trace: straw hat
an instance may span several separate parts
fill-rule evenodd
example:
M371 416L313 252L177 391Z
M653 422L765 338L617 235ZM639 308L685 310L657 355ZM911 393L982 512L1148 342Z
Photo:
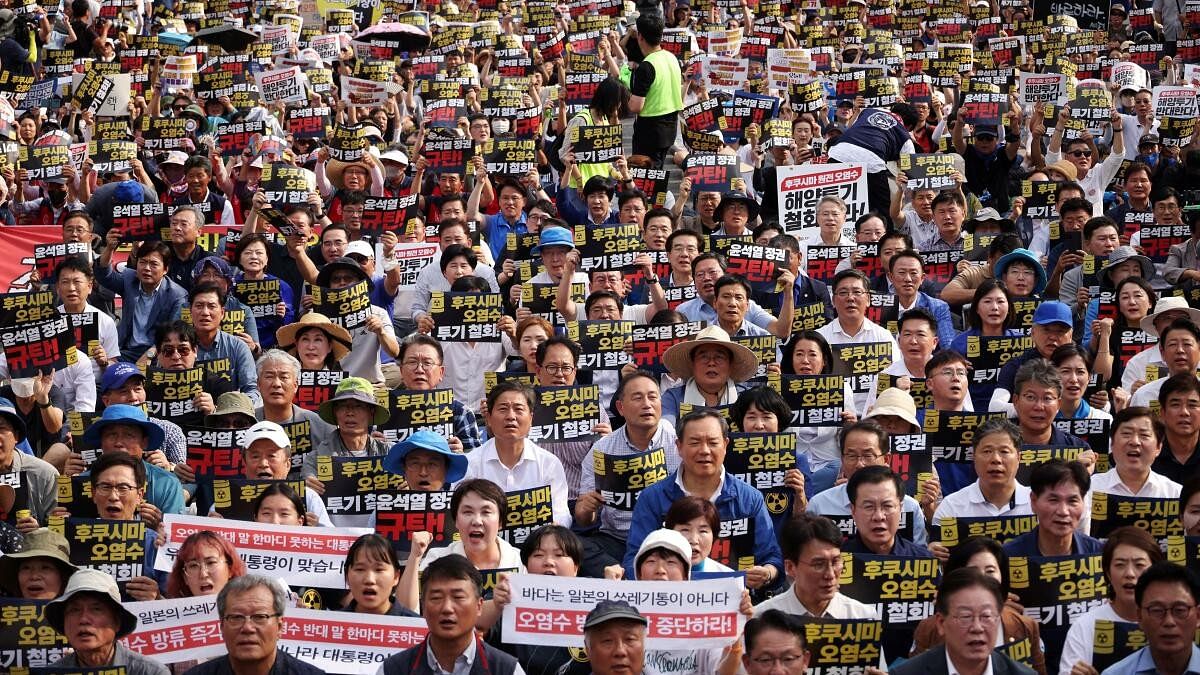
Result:
M328 317L316 312L308 312L300 317L299 321L280 327L277 332L277 341L278 347L296 356L296 337L302 331L309 328L317 328L324 332L329 338L332 346L332 353L335 360L339 361L349 353L352 342L352 338L346 329L332 322Z
M693 374L692 361L694 351L702 346L717 344L726 348L730 353L732 362L730 378L736 382L741 382L753 377L758 368L759 362L752 350L731 340L727 332L718 326L708 326L697 334L695 338L673 345L663 354L663 363L673 376L683 379L691 378Z
M1141 329L1148 334L1157 337L1158 333L1155 323L1157 317L1167 312L1178 311L1186 312L1190 321L1200 326L1200 310L1190 307L1184 297L1166 296L1158 299L1153 311L1141 320L1140 325Z

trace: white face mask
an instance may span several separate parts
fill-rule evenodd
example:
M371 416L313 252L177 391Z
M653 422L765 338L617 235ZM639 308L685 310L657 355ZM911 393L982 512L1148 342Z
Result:
M35 378L15 378L11 380L11 385L13 389L14 395L20 398L29 398L34 395L35 387Z
M508 119L500 118L492 120L491 126L494 135L500 135L508 133L510 127L510 123Z

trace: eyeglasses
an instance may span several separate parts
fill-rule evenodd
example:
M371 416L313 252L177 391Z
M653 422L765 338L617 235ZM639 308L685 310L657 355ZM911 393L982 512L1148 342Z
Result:
M193 560L188 562L183 565L183 570L185 575L194 576L199 576L204 571L210 572L218 568L226 560L222 559L212 559L203 561Z
M542 367L543 369L552 374L557 375L570 373L576 370L575 366L568 364L549 364Z
M138 490L138 486L130 484L99 483L94 488L95 495L106 496L116 492L119 497L124 497Z
M832 570L836 573L840 573L844 566L844 562L840 555L835 559L815 559L811 561L800 561L800 563L809 567L819 574L825 574Z
M265 626L271 619L279 617L279 614L256 613L251 615L235 614L228 614L221 617L222 623L227 627L233 629L239 629L245 625L248 620L255 626Z
M985 611L978 614L967 612L961 612L953 614L949 618L962 628L969 628L977 621L985 628L993 626L999 621L999 614Z
M804 659L803 655L788 654L781 656L771 656L765 655L752 658L751 661L757 666L764 669L773 668L777 663L787 670Z
M1057 405L1059 400L1059 396L1048 395L1040 397L1033 394L1021 394L1021 400L1030 405L1036 405L1039 403L1047 407L1052 407Z
M873 464L880 459L881 455L877 453L866 453L861 455L850 453L843 455L843 462L852 465L861 463L866 464Z
M1092 157L1092 150L1076 150L1068 153L1070 155L1074 157Z
M160 354L170 357L171 356L177 355L185 357L193 353L191 346L187 345L176 346L172 345L164 345L159 351Z
M867 291L861 290L840 290L835 293L835 296L843 299L851 297L858 298L867 295Z
M406 359L402 362L402 366L412 370L424 369L428 371L442 364L431 359Z
M1168 613L1175 619L1181 621L1189 617L1196 606L1183 603L1178 603L1170 606L1156 605L1148 606L1142 610L1152 618L1158 621L1165 619Z
M938 374L943 377L950 378L957 378L962 377L964 378L968 376L968 370L960 368L958 369L946 368L938 371Z

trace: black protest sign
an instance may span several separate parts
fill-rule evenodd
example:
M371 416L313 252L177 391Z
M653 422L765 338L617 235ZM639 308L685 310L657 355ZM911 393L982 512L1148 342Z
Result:
M1019 463L1016 475L1016 480L1023 485L1029 485L1031 474L1034 468L1052 459L1067 461L1077 460L1079 456L1089 450L1086 446L1070 445L1056 445L1024 444L1020 447L1018 459Z
M1191 229L1189 225L1171 225L1143 224L1140 229L1141 235L1141 246L1145 255L1156 263L1165 263L1170 252L1170 248L1189 239L1191 235Z
M61 658L68 650L67 637L49 626L44 615L44 608L49 600L32 600L10 597L5 599L3 619L0 623L0 662L13 671L25 668L47 666Z
M734 190L734 181L741 176L738 171L738 158L734 155L722 155L711 153L692 152L685 159L683 169L684 175L691 180L693 192L702 192L707 191L724 192Z
M1149 346L1157 343L1157 337L1150 335L1139 328L1121 328L1116 331L1116 338L1120 347L1116 356L1122 366L1126 366L1134 355L1143 351Z
M454 392L450 389L412 390L393 389L389 391L388 399L385 404L391 412L389 420L378 427L389 444L406 439L417 430L428 430L433 431L446 438L454 435L454 414L453 410Z
M774 117L778 111L779 101L778 97L754 94L739 90L735 94L731 104L723 107L723 113L719 121L719 127L724 139L728 143L737 143L742 136L746 128L753 124L757 125L761 128L766 121Z
M36 268L40 278L44 281L49 281L53 279L57 268L65 259L81 255L90 260L92 251L90 245L84 242L40 244L34 246L34 255Z
M154 152L181 149L185 147L189 135L197 130L197 123L194 119L186 118L165 118L146 115L143 119L141 130L144 150Z
M1112 99L1104 83L1097 80L1088 80L1075 86L1074 94L1069 103L1072 120L1084 122L1088 130L1099 132L1102 124L1110 120L1112 113Z
M645 452L628 455L611 455L594 448L592 455L596 489L602 496L605 506L622 511L631 512L641 491L654 484L667 478L668 472L664 448L653 448Z
M98 518L99 514L92 496L92 487L90 475L85 474L74 476L58 475L57 480L57 506L66 509L70 517L79 518ZM98 453L92 451L93 457Z
M418 194L399 197L368 197L364 207L362 222L362 234L377 236L385 232L406 233L418 225Z
M908 180L906 188L913 191L924 189L940 190L954 187L956 183L953 177L957 171L952 160L952 155L941 153L934 154L905 154L900 157L900 169L906 176Z
M1056 204L1055 195L1058 186L1058 182L1046 181L1027 181L1021 181L1021 196L1025 198L1024 214L1035 220L1045 220L1053 217L1056 212Z
M663 289L664 296L670 309L676 309L681 304L698 296L694 285L690 284L686 286L680 286Z
M755 372L755 377L761 377L767 374L766 366L778 362L778 339L772 334L754 336L739 336L732 338L733 342L748 348L754 355L756 361L759 365Z
M422 151L422 155L426 160L428 170L434 173L452 173L465 174L468 164L474 155L474 141L469 138L430 138L425 141Z
M21 145L18 150L18 167L28 173L27 180L45 180L60 177L62 173L62 167L70 161L70 151L68 145L43 145L39 146Z
M523 283L521 291L521 305L529 310L534 314L545 318L556 326L565 325L565 321L555 308L558 284L554 283ZM576 305L583 305L586 295L586 286L580 282L571 285L571 296ZM518 270L522 266L518 265Z
M597 125L573 127L569 141L577 164L604 164L612 162L622 155L623 150L622 131L622 125Z
M632 265L637 256L645 248L639 226L635 223L581 227L575 229L575 243L578 248L580 259L578 269L582 272L589 272L595 270L620 270Z
M667 170L637 167L630 167L629 171L633 186L645 194L650 203L651 208L664 207L668 190L669 178Z
M119 204L113 203L111 215L112 229L119 230L121 242L136 242L161 239L161 228L165 227L166 217L165 206L161 203Z
M316 476L325 486L324 499L331 522L336 526L351 526L356 522L352 517L372 514L390 504L394 495L406 486L402 476L384 471L380 457L368 458L321 456L316 458Z
M200 427L188 427L184 429L187 445L187 465L195 474L198 481L210 481L216 478L238 478L243 476L243 466L241 450L245 431L239 430L215 429Z
M245 333L247 319L245 311L241 309L226 309L220 323L220 330L227 333L234 335ZM190 308L185 306L181 309L180 316L180 320L188 324L192 324L190 313Z
M923 619L934 614L933 602L936 594L939 572L938 561L934 558L907 557L856 553L843 555L844 564L841 579L841 592L854 599L879 609L885 624L892 628L903 625L913 629Z
M791 427L821 427L842 425L842 413L847 403L845 396L845 378L840 375L782 375L773 373L767 375L767 384L782 395L792 410L793 416L786 426Z
M659 372L665 372L662 362L663 356L670 347L693 338L707 325L705 321L692 321L683 323L656 325L635 325L632 332L633 362L639 368L647 368Z
M286 114L287 129L294 139L317 139L324 138L328 132L331 116L331 109L327 106L311 107L289 107Z
M72 91L72 101L80 111L96 113L114 87L114 82L111 78L105 77L98 68L86 68L82 78Z
M497 324L503 312L503 297L497 293L457 292L434 291L430 297L429 312L435 323L433 337L443 342L495 342L500 340L500 333Z
M1048 557L1011 557L1009 563L1010 588L1018 597L1027 615L1049 629L1064 628L1090 607L1093 601L1098 602L1104 600L1106 586L1101 556L1097 554Z
M358 162L364 154L366 144L365 140L360 134L362 128L361 124L350 125L336 124L327 140L330 159L345 162Z
M0 326L0 339L7 362L7 367L11 378L35 377L40 373L48 374L63 369L76 362L74 332L68 319L60 315L51 319L32 323Z
M1001 368L1012 358L1032 348L1032 338L1025 336L968 336L967 341L967 350L966 355L972 364L971 383L972 387L986 385L996 382Z
M1002 419L1006 416L1002 413L985 413L926 410L922 430L927 436L928 449L936 460L960 463L973 463L973 446L975 429L989 419Z
M281 211L272 206L268 205L258 210L260 218L266 222L282 236L287 237L292 236L299 233L298 228L292 224L286 215Z
M162 419L172 420L182 417L196 417L199 413L193 402L194 397L205 390L206 371L204 366L198 365L185 369L164 369L153 366L147 368L144 385L146 394L145 408L148 415Z
M831 281L836 274L836 268L841 261L849 258L854 248L849 246L831 245L809 245L806 249L806 256L805 263L807 275L813 279L825 282Z
M313 310L330 318L336 323L349 331L353 331L365 325L367 319L372 316L368 281L364 279L350 286L338 289L332 289L316 286L312 286Z
M933 467L932 455L927 447L925 434L904 434L889 436L889 467L899 475L904 482L906 495L920 501L924 496L924 482L935 475Z
M1172 537L1168 539L1166 548L1167 560L1176 564L1185 565L1194 571L1200 571L1200 537L1192 536L1185 537Z
M566 80L560 95L566 101L569 115L572 115L584 109L589 105L594 94L600 83L608 77L608 73L600 72L572 72L567 73Z
M1147 645L1147 639L1145 633L1136 622L1115 621L1098 619L1094 623L1092 645L1093 643L1091 666L1102 672Z
M1021 535L1032 531L1037 524L1036 515L1001 515L1000 516L943 518L939 524L941 542L952 550L968 539L976 537L989 537L1003 544Z
M244 521L254 521L253 503L257 497L273 484L287 484L301 500L305 500L306 488L304 480L286 480L227 478L229 479L213 479L213 508L225 518Z
M733 241L726 252L727 263L726 274L739 274L752 284L772 284L772 289L776 278L782 270L790 269L790 252L785 249Z
M869 667L877 667L880 662L883 636L883 624L881 620L865 619L834 619L801 617L805 630L805 644L810 655L807 673L811 675L833 675L861 672Z
M897 386L898 380L907 379L910 384L908 391L909 395L913 398L918 410L932 407L932 394L928 391L926 378L914 378L907 376L899 376L881 372L878 376L876 391L878 395L886 390ZM895 320L890 320L882 324L890 331L897 332Z
M490 175L523 176L537 167L537 153L536 140L532 138L498 139L492 138L484 146L485 168Z
M960 102L959 111L960 118L964 123L972 125L977 131L990 130L994 131L1000 124L1007 110L1008 102L1007 94L995 91L971 91L963 94Z
M933 283L937 288L941 288L953 278L957 272L957 264L964 256L963 251L930 251L921 253L926 278Z
M834 345L833 349L835 358L845 364L851 373L850 379L852 390L857 393L864 393L868 391L876 375L888 367L893 359L892 349L893 343L889 342L871 342L869 343Z
M275 207L280 209L290 205L302 205L307 203L310 193L309 172L303 168L282 162L271 162L263 166L259 187L264 192L268 202Z
M12 489L14 493L12 504L7 506L7 511L0 509L0 520L11 525L15 526L17 519L17 513L23 510L29 510L30 506L29 499L29 482L26 471L12 471L5 473L0 473L0 485L6 485Z
M430 548L448 546L454 539L454 521L450 511L451 491L398 491L392 493L389 500L377 502L376 521L376 532L391 540L399 553L408 552L413 532L430 532L434 536Z
M39 291L28 293L10 293L0 294L0 325L6 326L35 324L57 318L59 314L56 308L57 301L54 294L50 291Z
M126 584L136 576L145 576L153 561L146 561L146 523L141 521L129 521L98 519L69 518L61 520L53 518L49 527L63 535L69 543L71 563L79 567L94 569L104 572L114 579L124 595Z
M567 324L567 336L580 346L580 356L577 365L580 370L618 370L630 361L630 356L627 350L631 345L634 322L630 321L573 321Z
M744 517L720 521L718 532L715 535L709 557L713 560L735 570L745 570L755 565L755 522L754 517Z
M76 410L68 410L66 414L66 422L68 431L71 437L72 450L82 456L85 466L89 466L101 454L94 444L89 444L82 439L87 428L99 417L100 413L92 412L88 413Z
M533 422L528 436L530 441L537 443L547 443L569 441L595 441L599 436L595 431L595 426L600 422L599 385L571 385L571 386L535 387L535 404L533 410Z
M254 318L278 318L278 305L282 300L280 279L276 278L269 279L249 280L244 279L237 282L234 288L234 296L249 308Z
M262 120L252 121L232 122L221 124L216 128L217 142L222 157L233 157L241 155L247 148L256 144L267 131L266 123Z
M1101 464L1106 463L1109 450L1109 431L1112 420L1101 418L1085 418L1083 419L1056 419L1054 423L1055 427L1062 431L1076 436L1084 440L1093 451L1098 455ZM1097 470L1105 470L1098 466Z
M1135 526L1144 530L1159 541L1184 535L1179 510L1180 504L1177 498L1129 497L1096 491L1092 495L1090 534L1096 538L1107 539L1116 528L1127 526Z
M321 403L331 398L338 384L349 373L335 370L301 370L294 403L306 410L317 411Z
M1109 5L1109 0L1040 0L1034 4L1034 19L1044 21L1060 15L1074 18L1080 30L1107 30Z
M510 544L520 547L531 534L542 526L553 523L552 500L552 487L547 485L506 493L507 508L505 520L498 534Z
M112 173L130 171L132 162L137 156L137 145L133 142L124 140L108 139L89 141L87 155L92 159L94 171L101 175Z
M797 435L787 431L780 433L737 433L731 434L724 464L726 471L749 484L762 493L769 513L775 518L790 513L795 493L784 484L787 472L796 468Z
M461 118L466 117L469 112L466 100L458 97L431 99L426 105L426 115L431 128L440 129L454 129Z

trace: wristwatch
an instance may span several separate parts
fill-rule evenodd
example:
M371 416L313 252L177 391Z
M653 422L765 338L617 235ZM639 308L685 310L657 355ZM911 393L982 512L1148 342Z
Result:
M657 285L660 281L659 277L656 276L652 277L647 277L645 280L647 284L653 285Z

